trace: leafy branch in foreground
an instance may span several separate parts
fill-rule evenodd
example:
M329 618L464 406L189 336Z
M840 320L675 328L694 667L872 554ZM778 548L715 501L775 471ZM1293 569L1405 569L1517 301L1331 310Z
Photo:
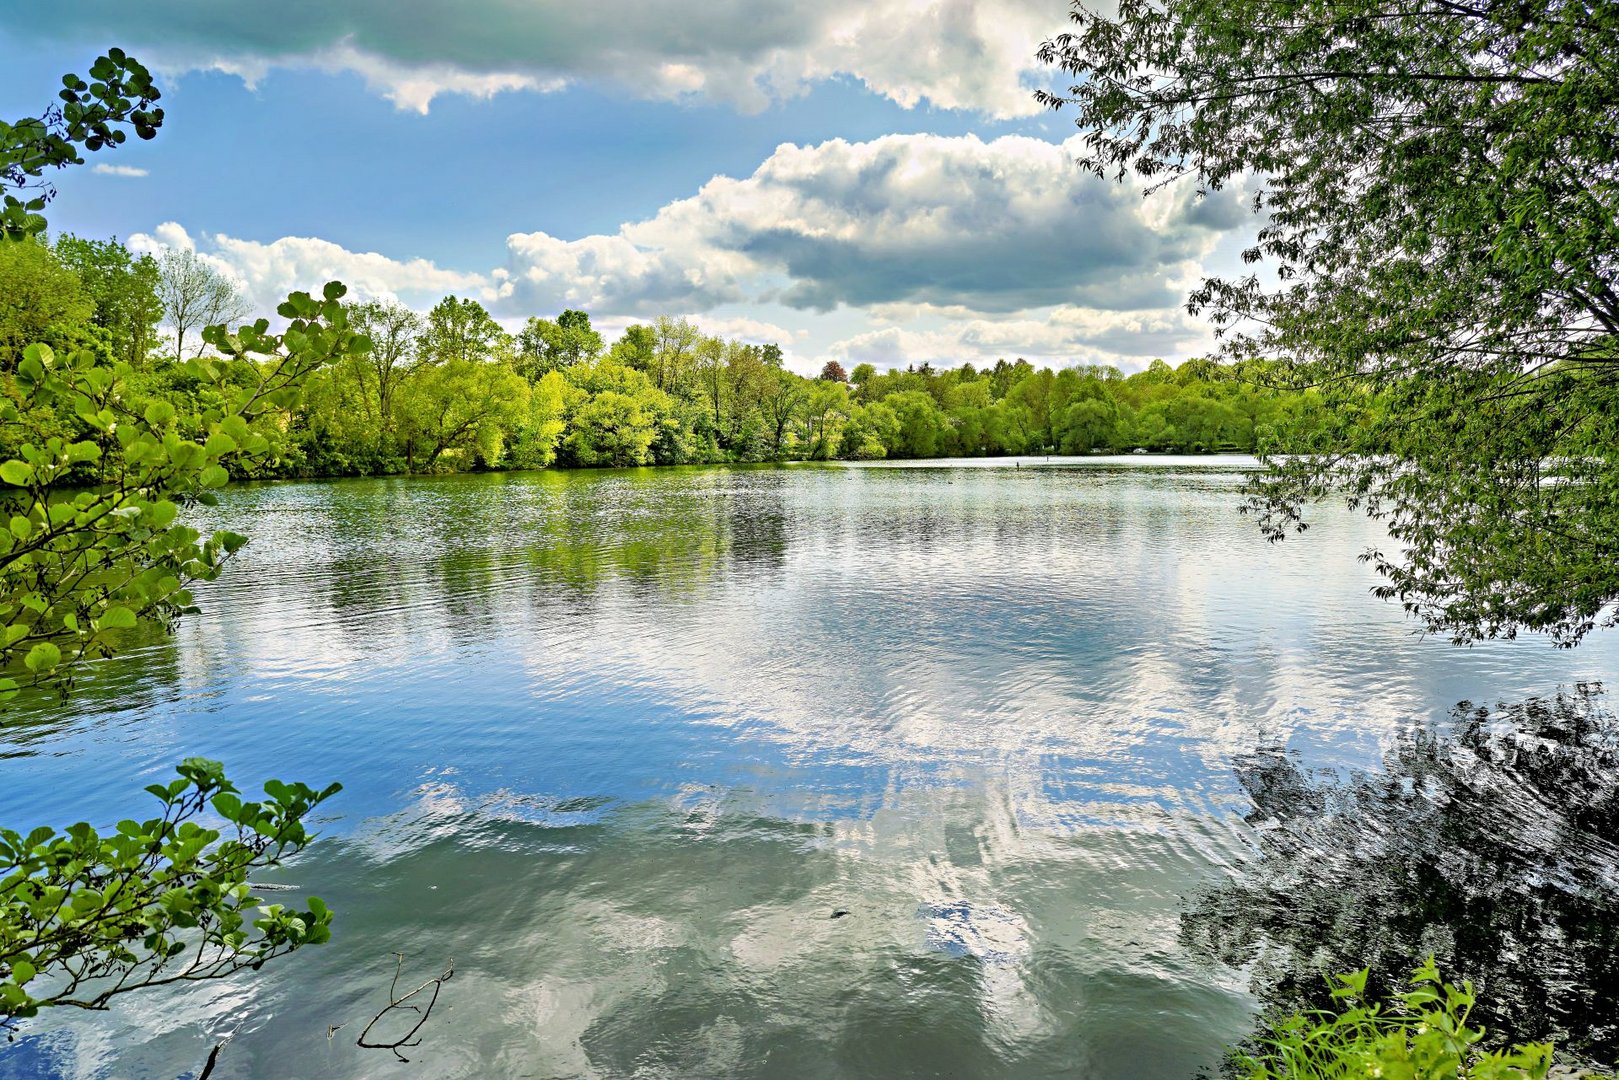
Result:
M1394 1011L1366 1002L1367 970L1339 976L1331 997L1342 1004L1341 1011L1293 1015L1254 1040L1254 1053L1237 1053L1233 1063L1240 1080L1333 1080L1370 1077L1385 1080L1426 1080L1443 1077L1459 1080L1545 1080L1553 1067L1553 1047L1546 1043L1530 1043L1485 1053L1476 1048L1486 1032L1468 1024L1475 998L1470 982L1458 987L1444 981L1431 958L1413 973L1411 989L1398 995Z
M1275 273L1207 280L1189 296L1189 310L1208 315L1225 336L1227 359L1279 358L1320 394L1336 422L1315 453L1273 465L1250 495L1272 540L1302 527L1305 506L1331 492L1347 492L1388 527L1400 550L1367 555L1408 610L1460 642L1536 629L1567 645L1619 619L1619 116L1619 5L1565 0L1121 0L1097 12L1075 3L1072 30L1045 43L1042 57L1075 78L1068 93L1039 95L1048 106L1073 109L1087 148L1081 163L1099 175L1250 190L1258 234L1244 258Z
M129 127L144 141L153 138L164 119L163 109L154 105L161 95L146 68L116 47L95 61L90 69L91 83L73 73L64 76L58 101L37 117L27 117L10 124L0 120L0 187L22 191L33 185L39 193L26 200L8 192L0 206L0 238L13 240L39 234L47 225L42 213L55 191L48 184L36 183L47 168L60 168L83 163L80 146L93 152L125 143Z
M274 455L276 419L295 403L303 378L323 364L365 351L366 341L348 329L341 284L331 283L320 300L296 293L280 307L289 327L272 335L265 320L232 333L217 325L204 332L218 356L191 362L192 375L208 389L205 408L182 416L167 400L144 401L126 388L131 369L90 348L59 359L45 346L29 346L0 397L0 433L17 454L0 465L0 701L14 697L26 686L68 688L83 661L111 652L118 634L146 623L164 624L193 609L190 584L213 578L246 538L223 531L206 538L178 520L182 504L207 503L228 478L227 464L247 467ZM162 816L143 822L124 820L105 838L82 821L60 834L45 826L26 834L0 829L0 1026L57 1004L99 1009L119 993L181 981L217 978L329 936L330 912L314 897L303 912L268 904L250 924L244 913L259 904L246 879L307 845L306 814L339 789L268 781L263 802L243 802L218 763L188 758L171 784L147 788L165 805ZM237 829L229 840L199 821L210 809Z
M168 400L144 401L126 387L133 369L88 349L60 358L45 346L30 346L0 395L0 439L18 455L0 464L0 697L3 702L31 684L68 687L80 661L109 653L115 635L148 619L163 624L193 609L189 584L213 578L246 538L223 531L206 538L177 519L183 504L213 501L213 490L228 482L229 466L248 467L274 455L276 424L255 422L295 403L302 380L322 365L365 351L366 340L348 329L343 286L331 282L321 300L295 293L279 309L291 322L282 334L270 334L265 320L232 333L214 326L204 334L220 355L187 364L192 376L210 388L211 406L183 417Z
M32 686L68 693L83 661L111 653L119 634L194 611L189 585L214 578L246 538L223 531L206 538L178 520L183 506L211 503L233 467L248 470L274 459L286 413L297 403L304 380L321 366L367 351L367 339L349 328L341 284L333 282L318 299L296 292L277 310L289 325L274 335L265 319L236 330L211 325L202 334L215 353L183 366L199 392L186 407L140 394L131 359L115 360L103 340L57 353L37 340L0 364L0 705ZM118 993L181 981L217 978L329 936L330 911L314 897L301 912L276 904L261 906L247 878L308 844L307 814L339 789L268 781L264 801L244 802L218 763L192 757L181 764L177 781L147 788L164 806L159 818L122 821L105 837L83 821L59 833L48 825L25 833L0 827L0 1028L56 1004L101 1009ZM68 74L59 106L0 128L0 189L23 190L49 168L81 163L78 147L93 151L126 141L125 124L149 139L164 119L147 71L124 53L113 49L90 68L94 84ZM0 219L0 245L29 245L46 224L40 214L52 192L25 201L8 191ZM213 814L235 828L230 838L206 823Z
M0 828L0 1028L52 1005L99 1009L120 993L153 986L223 977L304 945L327 941L331 912L314 896L302 912L275 903L259 908L259 918L248 917L260 903L247 876L302 848L311 837L303 821L311 810L340 789L336 783L318 792L304 785L266 782L264 801L244 803L218 763L194 757L178 766L179 779L146 788L162 802L162 815L146 821L124 820L105 837L83 822L58 833L44 826L25 836ZM221 832L198 822L210 808L234 828L234 835L220 842Z

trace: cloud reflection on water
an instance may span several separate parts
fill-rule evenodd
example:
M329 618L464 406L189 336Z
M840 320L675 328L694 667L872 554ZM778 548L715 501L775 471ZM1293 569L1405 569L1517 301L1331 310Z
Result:
M71 717L44 725L6 769L25 770L31 816L118 814L137 777L196 751L227 758L238 775L339 776L348 785L323 843L287 873L342 913L336 942L270 971L232 1009L258 1025L231 1048L244 1068L295 1065L299 1075L373 1075L389 1066L324 1038L325 1025L365 1013L399 948L430 968L453 955L459 968L421 1058L434 1075L917 1075L921 1074L1183 1076L1245 1030L1250 1003L1234 973L1210 967L1176 943L1182 900L1255 855L1250 798L1230 764L1262 743L1286 746L1315 768L1373 767L1411 722L1441 717L1457 699L1514 699L1617 668L1611 641L1560 654L1528 640L1463 650L1414 639L1398 610L1370 598L1371 574L1353 558L1374 536L1361 520L1333 512L1304 540L1267 548L1235 513L1236 472L1155 462L1053 468L794 468L480 476L235 488L220 514L255 540L232 573L200 594L207 616L99 671ZM203 994L76 1025L81 1076L114 1059L174 1066L207 1049L187 1011ZM952 955L928 944L928 907L1000 913L1019 931L1004 963Z

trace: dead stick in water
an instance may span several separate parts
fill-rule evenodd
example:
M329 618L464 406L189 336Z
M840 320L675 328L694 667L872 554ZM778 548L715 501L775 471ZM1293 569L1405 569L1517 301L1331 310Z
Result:
M240 1019L236 1026L220 1041L211 1049L204 1066L197 1080L208 1080L214 1069L221 1053L226 1046L235 1036L240 1029L242 1022Z
M390 1003L373 1018L362 1031L356 1045L365 1048L389 1049L402 1062L410 1061L400 1052L399 1047L412 1047L420 1044L420 1040L411 1041L427 1020L435 1004L442 984L452 977L455 970L452 959L441 976L430 979L403 996L394 997L405 954L396 952L396 970L389 992ZM366 1042L367 1036L374 1025L390 1012L401 1007L418 1012L419 1018L413 1027L398 1040L391 1042ZM406 1003L430 987L432 991L425 1008Z

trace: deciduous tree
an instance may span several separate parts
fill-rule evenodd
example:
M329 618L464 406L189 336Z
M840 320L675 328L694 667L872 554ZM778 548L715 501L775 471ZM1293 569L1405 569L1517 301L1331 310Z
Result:
M165 321L175 333L175 357L185 360L185 338L190 331L207 326L220 325L244 318L250 310L245 298L234 281L190 248L169 247L158 258L158 295ZM200 355L206 344L199 340L196 355Z
M509 337L479 301L452 296L443 299L429 311L419 344L422 358L435 364L450 361L484 361L490 359L507 344Z
M1243 188L1259 217L1248 261L1267 264L1267 274L1205 281L1189 302L1225 330L1228 359L1285 358L1332 408L1312 454L1272 461L1250 501L1271 539L1303 527L1306 504L1336 490L1388 525L1397 549L1368 553L1394 596L1428 626L1462 641L1539 629L1566 645L1619 617L1619 134L1619 5L1565 1L1234 0L1120 0L1112 13L1075 6L1072 30L1047 42L1042 55L1076 78L1069 93L1042 95L1049 105L1073 110L1088 149L1082 164L1101 175L1196 185L1217 200Z
M157 261L148 254L137 255L115 239L100 241L63 234L56 239L52 249L58 261L76 275L87 297L95 307L90 320L108 333L114 357L134 366L142 366L155 345L157 330L164 314L159 292L160 273Z

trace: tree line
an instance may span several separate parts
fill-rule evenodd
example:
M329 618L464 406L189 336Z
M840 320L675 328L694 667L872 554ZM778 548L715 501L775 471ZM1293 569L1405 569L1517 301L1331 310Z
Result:
M631 326L609 344L582 310L531 319L511 334L476 300L449 295L423 315L395 302L376 300L346 304L351 324L372 347L312 374L299 401L276 418L285 451L277 462L259 464L262 476L340 476L514 468L667 465L700 463L1110 452L1260 452L1304 448L1326 423L1319 396L1310 390L1278 389L1266 364L1231 367L1194 359L1174 368L1162 361L1128 377L1111 367L1037 368L1023 359L939 369L927 364L881 373L865 362L849 372L833 360L813 379L788 370L782 348L710 336L686 319L667 316ZM86 240L67 233L50 242L20 242L0 248L0 366L11 371L25 343L40 341L63 353L88 347L132 368L131 388L186 415L206 408L207 381L196 366L209 360L200 327L245 318L250 308L230 281L186 248L142 256L115 240Z

